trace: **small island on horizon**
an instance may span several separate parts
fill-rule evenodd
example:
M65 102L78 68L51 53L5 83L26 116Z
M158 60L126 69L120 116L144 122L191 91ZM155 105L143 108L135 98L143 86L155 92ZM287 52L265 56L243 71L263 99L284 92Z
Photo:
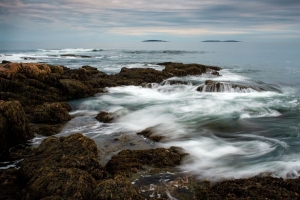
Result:
M242 41L232 40L225 40L223 41L219 40L206 40L201 42L240 42Z
M145 41L141 41L144 42L168 42L164 40L143 40Z

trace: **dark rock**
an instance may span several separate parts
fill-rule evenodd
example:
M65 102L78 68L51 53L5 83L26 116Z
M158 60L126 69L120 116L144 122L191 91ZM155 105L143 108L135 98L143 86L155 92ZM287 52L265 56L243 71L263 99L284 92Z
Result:
M46 136L50 136L54 135L58 133L62 130L64 123L45 124L43 123L41 124L31 124L31 127L35 134Z
M70 120L71 118L67 109L70 107L66 107L66 104L56 103L45 103L41 105L37 105L37 106L33 108L33 114L29 116L30 121L34 123L57 122L65 122Z
M229 92L232 90L234 90L236 92L248 92L248 90L252 90L260 92L264 89L252 86L247 86L238 84L234 84L226 82L221 82L209 80L207 80L204 85L198 87L197 90L197 91L204 92Z
M33 138L34 134L31 128L30 127L24 111L21 105L18 101L0 101L0 153L8 149L9 147L14 146L20 144L26 143L26 141L32 138Z
M255 177L247 179L240 179L224 181L218 183L212 184L208 181L199 183L197 187L195 187L196 195L196 199L299 199L299 187L300 179L291 179L286 181L281 178L265 177ZM296 185L298 186L294 188L289 186Z
M22 59L27 60L36 60L36 58L32 57L21 57Z
M64 57L75 57L88 58L93 58L91 56L83 55L67 54L63 54L59 56Z
M99 113L95 118L99 121L105 123L109 123L113 121L114 120L113 113L110 113L102 111L102 112Z
M6 170L5 173L0 173L0 199L7 200L21 199L20 184L19 186L18 177L18 170L14 169L8 169L10 170Z
M137 133L137 135L141 135L153 141L158 142L164 138L164 136L156 135L155 136L155 131L152 129L155 127L150 127L142 131Z
M11 61L3 60L2 59L2 64L13 63Z
M25 158L20 167L20 177L25 187L22 193L25 199L40 199L52 196L62 197L64 199L70 198L77 199L90 199L93 191L96 187L97 181L98 180L108 177L109 175L99 163L99 153L96 145L94 141L78 133L67 137L55 138L57 137L50 137L43 141L41 145Z
M113 156L106 166L107 171L113 174L123 174L127 175L128 174L135 173L139 170L143 169L146 165L158 167L162 168L165 167L174 167L180 164L184 156L188 155L182 152L183 150L178 147L172 147L169 149L161 148L145 150L125 150L121 151L118 155Z
M99 200L109 200L107 199L114 200L128 199L135 200L140 200L145 199L140 196L140 195L135 188L128 179L120 175L117 175L113 178L104 180L99 182L93 193L92 198L92 199Z

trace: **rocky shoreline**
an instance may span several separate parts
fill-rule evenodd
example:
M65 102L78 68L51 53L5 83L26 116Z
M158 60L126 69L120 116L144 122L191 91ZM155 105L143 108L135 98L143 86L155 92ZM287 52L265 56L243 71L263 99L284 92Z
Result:
M215 183L203 180L199 180L192 174L180 172L176 167L190 157L179 147L161 148L141 150L122 150L111 158L106 164L102 166L103 154L97 147L94 141L78 133L65 137L58 138L53 136L58 133L66 122L72 119L69 113L71 106L66 102L75 99L89 97L105 91L105 87L128 85L141 86L146 86L152 83L160 83L169 78L176 76L198 75L209 73L214 76L219 76L220 67L197 64L167 63L158 63L166 68L160 71L149 68L122 68L119 74L109 75L90 66L84 66L78 69L72 69L62 66L55 66L42 63L12 63L4 60L0 66L0 161L10 161L23 160L14 168L0 171L0 199L143 199L299 199L299 179L291 179L287 180L265 176L233 180L225 180ZM33 138L35 134L49 136L38 148L32 149L25 142ZM158 143L164 136L157 136L150 127L138 134ZM116 117L113 113L107 113L99 111L98 120L108 124ZM219 87L218 83L214 83L213 87ZM202 91L203 87L197 90ZM207 83L212 85L212 81Z

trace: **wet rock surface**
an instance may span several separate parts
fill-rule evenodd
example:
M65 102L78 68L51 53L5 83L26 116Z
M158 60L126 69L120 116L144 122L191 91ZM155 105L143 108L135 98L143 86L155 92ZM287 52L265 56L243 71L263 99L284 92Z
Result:
M139 170L143 169L147 166L151 166L163 168L166 167L174 167L180 164L182 160L187 154L183 152L183 149L178 147L172 147L169 149L162 148L143 150L125 150L121 151L118 155L113 156L106 166L107 171L113 174L123 174L127 175L132 173L136 173Z
M262 88L251 86L242 85L238 84L225 82L221 82L209 80L207 80L204 85L198 87L197 90L197 91L204 92L248 92L255 91L259 92L263 90Z
M144 137L156 142L158 142L164 138L164 136L158 135L155 134L155 130L153 129L156 127L150 127L142 131L137 133L137 135L141 135L144 136Z
M4 100L0 101L0 154L1 152L0 158L6 150L7 150L11 147L17 145L25 143L34 136L34 133L29 125L28 120L23 109L22 108L21 104L17 101L2 101Z

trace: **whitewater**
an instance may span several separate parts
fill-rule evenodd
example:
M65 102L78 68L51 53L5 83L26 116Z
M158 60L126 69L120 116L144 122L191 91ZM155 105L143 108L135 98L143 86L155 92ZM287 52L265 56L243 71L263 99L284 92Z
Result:
M42 62L55 65L62 65L72 68L78 68L85 65L96 67L101 71L110 74L118 73L122 67L135 68L153 68L161 71L164 67L156 63L165 62L197 63L221 67L220 76L214 76L208 73L197 76L174 77L159 84L151 84L147 86L126 86L106 88L107 93L101 93L89 98L76 100L69 102L73 109L71 114L74 118L66 124L64 128L57 136L64 136L79 132L95 140L100 150L106 145L113 145L108 142L121 135L128 135L132 141L142 141L143 145L129 145L125 147L134 149L177 146L181 147L190 155L179 168L185 171L193 173L200 178L213 180L239 178L245 178L257 175L267 175L286 178L297 178L300 174L300 47L300 43L248 43L244 42L236 43L147 43L138 42L119 44L88 44L84 45L72 44L68 46L61 44L53 44L30 46L23 49L11 49L3 47L0 51L0 59L18 62ZM156 143L135 134L149 127L155 130L155 134L165 136L161 142ZM113 123L107 124L96 121L95 116L101 111L112 112L119 116ZM222 91L214 91L196 90L208 80L217 81L223 83ZM262 88L261 90L233 88L232 84ZM38 145L45 138L37 135L32 141L32 145ZM115 155L118 151L117 146L111 153Z

